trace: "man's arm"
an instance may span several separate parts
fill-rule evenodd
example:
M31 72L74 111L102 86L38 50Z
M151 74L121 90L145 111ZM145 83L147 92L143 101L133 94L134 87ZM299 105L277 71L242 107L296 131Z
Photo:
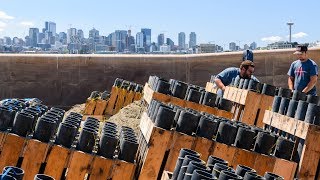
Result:
M219 78L215 78L215 83L218 87L219 88L223 90L224 91L225 90L225 86Z
M294 90L294 77L290 76L288 78L288 86L290 90Z
M318 76L316 75L310 77L310 81L307 85L302 91L302 92L307 93L316 85Z

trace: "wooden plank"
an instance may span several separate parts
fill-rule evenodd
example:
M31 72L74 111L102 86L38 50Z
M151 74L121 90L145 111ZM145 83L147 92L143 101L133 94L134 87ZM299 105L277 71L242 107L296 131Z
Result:
M78 151L74 151L71 156L67 174L66 177L66 179L84 179L89 170L90 165L94 157L89 154Z
M85 106L84 114L87 115L93 115L95 108L96 104L96 100L94 99L88 99Z
M139 124L140 130L146 141L148 143L150 139L152 132L153 127L154 127L153 123L149 117L148 116L146 112L143 112L142 116L141 114L140 126Z
M2 151L0 155L0 169L2 169L6 166L16 166L19 158L23 150L23 149L25 142L25 138L19 136L14 134L8 133L4 140Z
M303 121L297 120L298 119L293 119L296 123L296 129L295 136L299 137L303 139L307 139L309 135L310 137L313 136L315 136L315 138L318 134L318 138L320 135L320 126L310 124ZM319 145L317 150L320 151L320 147ZM319 142L320 141L316 141L314 142ZM317 143L313 143L315 144Z
M271 172L273 171L276 160L276 158L275 157L259 154L257 154L253 168L257 171L257 174L264 176L265 172Z
M110 178L112 170L114 164L114 160L105 158L100 156L95 156L93 161L91 170L90 175L90 180L95 180L106 179ZM124 171L123 173L125 173Z
M229 118L227 119L232 119L234 115L233 114L233 113L223 110L220 110L218 109L216 114L214 114L220 117Z
M170 101L169 102L175 105L181 106L182 107L186 107L187 106L186 103L189 102L182 99L176 97L168 96L170 97Z
M8 134L4 132L0 132L0 153L2 150L3 145L6 135Z
M237 95L239 99L237 102L242 105L247 105L246 102L249 97L253 95L251 94L255 94L254 93L248 90L240 89L238 89L238 95Z
M218 88L215 87L213 83L209 82L208 83L207 81L205 90L209 92L216 93L218 89Z
M312 130L308 130L308 132L307 136L305 140L305 143L303 147L302 154L299 165L299 178L304 179L314 179L317 171L319 159L320 159L320 149L319 151L320 145L320 137L320 131L316 131L315 132L313 128L309 128ZM309 126L312 127L316 127L314 126Z
M272 119L271 126L283 131L284 131L290 134L294 135L296 133L296 129L298 121L297 121L293 118L291 118L287 116L282 115L278 113L273 113Z
M171 135L171 131L166 130L156 127L154 127L151 134L149 142L149 147L146 149L147 153L143 164L141 170L140 174L139 179L143 180L147 180L152 179L156 180L160 172L160 169L162 164L164 160L165 153L170 142Z
M171 98L173 97L164 94L153 91L150 86L149 86L147 82L144 87L144 92L143 97L145 101L146 101L149 105L152 99L158 100L162 102L171 102Z
M281 176L286 180L288 179L289 180L294 179L294 177L296 170L297 167L297 163L289 161L282 159L276 159L276 161L274 166L273 173L274 173Z
M175 163L179 155L179 153L182 148L186 148L191 149L193 145L195 138L196 137L191 136L178 132L174 132L173 134L171 146L169 142L170 147L170 151L168 157L167 164L166 162L165 170L172 172L174 172L173 171L175 167Z
M254 92L248 91L244 91L243 94L247 94L246 98L245 99L241 99L241 104L244 102L245 107L244 108L243 114L241 120L244 123L250 125L254 125L256 120L257 114L259 107L261 98L260 94L258 94Z
M120 91L121 90L117 87L113 86L112 88L110 97L105 111L105 114L113 115L112 112L113 114L113 110L115 106L115 105L118 95L118 94Z
M128 105L128 104L132 103L135 95L135 92L134 91L130 91L126 94L125 99L123 106L123 107Z
M259 107L260 111L259 110L258 118L256 124L257 127L263 128L264 126L263 120L264 116L266 110L270 110L272 109L272 105L273 103L274 97L273 97L266 95L261 95L261 98Z
M115 114L123 107L126 95L128 92L126 89L120 89L120 92L119 92L115 107L114 112L113 110L113 114Z
M232 146L228 146L228 145L217 142L215 142L214 145L213 151L212 155L223 159L229 162L230 163L234 162L233 161L234 156L236 152L236 150L237 148Z
M53 145L49 150L47 154L46 165L44 173L45 174L49 175L56 179L60 179L62 175L64 168L68 167L67 166L67 163L70 157L71 153L70 149L65 148L59 145Z
M238 88L236 88L235 99L234 103L235 102L239 104L242 104L240 103L241 99L244 99L242 98L247 96L247 92L249 92ZM244 105L243 103L242 105Z
M271 121L273 118L274 112L270 111L271 110L266 110L264 114L263 123L269 125L271 125Z
M186 101L186 106L184 107L192 109L199 111L201 111L201 108L204 106L202 105L194 102L188 101ZM209 106L208 108L210 108Z
M23 160L21 167L21 168L25 170L24 177L26 179L33 179L36 174L38 174L42 163L44 162L48 148L49 148L49 144L38 141L39 140L30 139L27 143L27 144L24 150L23 157L24 157Z
M235 169L237 166L238 165L244 165L250 167L254 167L255 162L257 155L257 153L250 151L238 148L237 148L233 159L231 163L230 161L230 165Z
M142 93L136 92L134 96L134 97L133 101L137 101L141 99L142 95Z
M121 160L117 160L116 159L115 164L112 170L111 179L114 180L132 180L134 175L136 165L132 163L126 162Z
M168 171L164 171L162 175L161 180L170 180L172 177L172 173Z
M108 101L106 100L98 99L97 98L96 103L95 109L93 114L96 115L103 115L106 108Z
M238 89L234 87L227 87L229 88L228 99L228 100L238 103L236 100L237 99Z
M194 147L193 149L197 152L201 154L201 156L200 158L205 161L207 161L208 157L212 154L214 145L214 141L204 138L200 137L196 137L195 144L194 142Z
M144 88L144 98L147 103L150 103L152 99L154 99L165 103L169 103L183 107L188 108L194 109L194 110L206 112L211 114L231 119L233 117L233 113L221 110L204 105L181 99L167 95L155 92L151 89L147 83L146 84Z

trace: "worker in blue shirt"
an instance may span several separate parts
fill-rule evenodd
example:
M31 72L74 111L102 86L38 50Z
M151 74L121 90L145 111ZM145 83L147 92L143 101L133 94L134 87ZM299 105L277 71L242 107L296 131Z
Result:
M288 72L288 83L289 89L294 90L302 91L302 92L313 95L316 95L316 85L318 77L318 66L313 60L308 58L307 53L308 49L307 46L303 45L298 45L295 52L293 53L298 56L297 57L298 59L292 63Z
M238 76L240 76L240 78L249 79L253 79L259 82L259 80L251 74L255 73L254 72L255 65L254 64L251 60L245 60L241 63L240 68L232 67L230 67L224 70L217 75L215 79L215 82L216 86L220 89L217 91L221 90L224 91L226 87L227 86L231 84L232 80ZM220 94L222 92L217 92L217 94Z

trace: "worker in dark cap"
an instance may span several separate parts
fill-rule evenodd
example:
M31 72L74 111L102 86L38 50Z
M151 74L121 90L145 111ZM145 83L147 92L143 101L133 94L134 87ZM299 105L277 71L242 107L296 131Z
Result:
M318 77L318 66L314 61L309 58L308 59L307 53L308 49L306 45L298 45L295 52L293 53L298 56L297 57L298 59L292 63L288 72L288 83L289 89L294 90L302 91L302 92L313 95L316 95L316 85Z
M242 60L245 61L245 60L249 60L253 62L253 54L252 50L246 49L248 50L244 50L243 52L243 56Z
M230 67L224 70L217 75L215 79L215 83L216 85L219 89L217 93L218 94L222 94L226 87L227 86L231 84L232 80L238 76L240 76L240 78L249 79L254 79L254 80L259 82L259 80L255 77L253 75L255 66L253 62L249 60L245 60L240 64L240 68L232 67Z

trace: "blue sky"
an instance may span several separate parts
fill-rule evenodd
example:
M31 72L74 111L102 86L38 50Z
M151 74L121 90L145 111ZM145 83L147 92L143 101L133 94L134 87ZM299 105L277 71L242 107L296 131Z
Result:
M130 26L134 34L144 27L152 29L152 41L156 41L157 35L162 33L174 40L177 45L178 32L185 32L188 40L190 32L194 31L197 35L197 43L217 43L227 48L229 42L233 41L242 45L255 41L261 46L265 45L270 42L278 40L287 40L289 31L286 22L291 21L295 23L293 27L293 40L301 43L306 42L313 42L320 39L320 30L319 15L320 0L301 1L291 0L267 0L263 1L253 0L200 0L196 1L168 0L153 1L139 0L125 0L119 1L97 0L83 1L85 0L56 0L52 1L30 0L0 0L0 37L7 36L14 36L23 37L28 35L28 28L33 27L44 28L44 21L52 21L57 23L57 32L66 31L69 27L73 27L83 29L86 37L88 36L88 31L93 27L99 30L101 35L107 35L117 29L128 29Z

